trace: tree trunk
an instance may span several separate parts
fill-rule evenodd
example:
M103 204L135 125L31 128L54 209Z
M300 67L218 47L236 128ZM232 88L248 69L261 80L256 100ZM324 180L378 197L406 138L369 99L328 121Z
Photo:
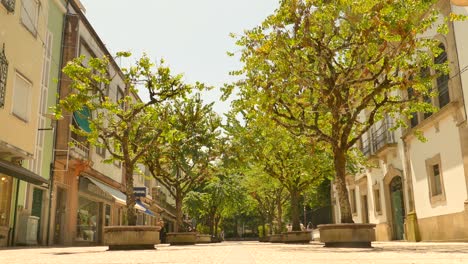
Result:
M209 233L210 235L214 235L214 217L211 213L209 217L208 217Z
M175 232L181 232L183 229L183 222L182 201L183 197L180 195L180 191L178 190L175 191L177 192L176 195L175 199L176 201L176 219Z
M215 217L215 218L214 234L212 234L216 237L218 237L218 230L219 222L221 218L222 217Z
M292 227L292 231L301 231L300 223L299 204L300 193L296 190L292 190L291 192L290 190L291 200L291 209Z
M338 198L340 209L341 223L354 223L352 216L351 208L348 193L346 186L346 179L345 181L346 173L346 152L340 149L336 149L334 152L334 164L336 175L336 179L335 177Z
M281 192L280 192L277 198L277 209L278 217L277 215L278 223L278 231L280 235L282 232L282 225L283 227L282 218L282 209L281 196Z
M136 203L134 194L133 177L133 165L130 165L126 163L124 163L125 169L126 191L126 196L127 218L127 222L129 226L135 226L136 224L137 217L136 216L135 209L135 205Z

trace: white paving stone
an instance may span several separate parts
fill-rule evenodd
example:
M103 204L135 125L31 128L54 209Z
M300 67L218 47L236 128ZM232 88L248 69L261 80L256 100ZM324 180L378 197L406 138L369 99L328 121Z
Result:
M152 263L225 264L300 264L308 263L365 264L377 263L382 264L392 263L405 264L437 264L468 263L468 243L428 243L382 242L373 243L373 249L354 249L324 248L320 243L313 243L305 245L294 245L248 242L225 242L217 244L207 244L191 246L178 246L158 245L157 250L127 251L107 251L107 247L28 248L4 249L0 250L0 264L17 264L21 263L34 264L63 264L74 263L91 264L95 263L104 264L148 264Z

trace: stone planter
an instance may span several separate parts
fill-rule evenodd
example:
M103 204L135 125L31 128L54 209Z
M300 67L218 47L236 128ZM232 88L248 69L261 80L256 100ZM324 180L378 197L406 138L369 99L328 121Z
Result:
M269 242L274 243L282 243L283 241L283 235L281 234L274 234L270 236L270 238Z
M371 247L371 242L376 240L375 230L376 224L328 224L326 225L320 225L318 226L320 233L320 241L325 243L325 247L357 247L362 248L367 247Z
M451 0L451 2L453 5L462 6L468 6L468 0Z
M160 243L159 236L159 232L162 227L156 226L108 226L104 228L104 245L109 246L109 250L125 250L148 249L154 249L154 245Z
M198 234L196 238L196 242L197 244L204 243L210 243L212 242L211 237L210 235L200 234Z
M179 232L177 233L167 233L166 236L166 241L171 245L193 245L197 243L197 233L195 232Z
M286 243L308 243L311 241L312 235L310 231L293 231L289 232L283 233L283 242Z
M260 237L259 240L259 242L270 242L270 237L268 236L263 236L265 237Z

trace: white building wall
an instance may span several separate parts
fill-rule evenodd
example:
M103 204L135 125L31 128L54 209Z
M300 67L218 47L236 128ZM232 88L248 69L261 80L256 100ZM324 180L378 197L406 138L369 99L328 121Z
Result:
M465 72L460 73L461 83L462 83L463 95L466 109L466 102L468 102L468 41L468 21L463 21L461 22L453 22L454 31L455 35L455 39L458 56L459 64L459 68L461 71L465 70ZM468 15L468 7L452 6L452 11L457 14ZM458 73L451 73L451 77L452 76Z
M415 138L411 140L410 157L411 155L411 169L414 191L415 207L418 218L423 218L453 213L464 211L464 202L467 197L464 174L463 162L462 158L458 128L453 120L453 116L448 116L440 121L438 133L435 127L431 127L424 131L424 135L427 139L426 143L422 142ZM446 203L440 203L436 206L431 205L428 178L425 161L433 157L440 153L441 161L441 169L446 198Z

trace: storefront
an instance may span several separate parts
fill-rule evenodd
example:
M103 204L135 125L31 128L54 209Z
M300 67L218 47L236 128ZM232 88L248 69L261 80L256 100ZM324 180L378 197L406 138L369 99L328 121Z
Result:
M18 212L17 207L20 182L23 181L39 186L48 186L48 180L47 180L32 172L12 162L4 160L0 160L0 247L4 247L13 244L12 239L17 231L16 221L18 216ZM34 230L37 235L38 230Z
M86 177L80 177L78 195L78 200L75 244L89 243L90 244L98 244L102 242L103 227L111 224L111 208L114 203L114 197L95 184L96 180Z
M11 200L12 186L13 178L4 174L0 174L0 247L5 247L8 243L9 228L10 208Z

